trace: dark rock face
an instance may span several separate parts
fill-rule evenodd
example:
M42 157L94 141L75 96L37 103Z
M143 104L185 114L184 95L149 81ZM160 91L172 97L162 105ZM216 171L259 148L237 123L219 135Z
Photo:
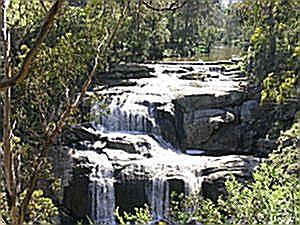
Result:
M90 182L89 175L91 172L91 168L88 166L86 158L82 158L78 159L73 158L73 165L72 169L71 178L67 185L65 185L64 190L64 205L70 213L75 220L86 220L88 215L90 215L90 206L89 191L88 187Z
M120 181L115 183L115 185L116 205L120 208L121 213L125 212L129 212L134 213L134 208L139 207L137 208L141 208L145 206L145 204L149 204L146 187L149 186L149 180L137 180L135 181Z
M178 137L179 137L180 133L178 128L177 126L181 123L176 123L178 119L175 114L174 110L177 112L174 108L173 110L173 105L171 105L171 111L170 109L170 105L165 105L157 108L157 113L156 118L158 122L159 127L161 128L160 130L160 134L164 140L166 140L175 146L179 146L180 144Z
M86 196L89 196L88 187L89 181L89 177L85 175L80 176L76 176L74 173L74 177L72 181L69 185L69 186L65 188L64 193L64 205L70 212L72 216L75 220L86 220L88 214L89 216L90 213L90 205L89 198Z

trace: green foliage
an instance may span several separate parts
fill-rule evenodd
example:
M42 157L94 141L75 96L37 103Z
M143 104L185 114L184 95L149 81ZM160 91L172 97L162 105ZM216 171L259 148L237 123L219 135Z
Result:
M29 213L28 217L29 219L27 223L28 225L33 224L50 224L52 223L51 218L58 216L58 209L53 203L51 199L52 198L45 197L43 191L41 190L35 190L33 194L30 202L28 211Z
M255 1L247 0L237 5L238 15L242 18L244 35L244 39L249 42L249 46L247 56L248 71L263 87L262 98L262 102L269 101L280 103L293 96L296 83L299 78L299 48L300 22L300 12L299 14L300 1L296 0L261 0Z
M279 103L282 103L288 98L292 95L293 88L294 88L297 82L297 77L294 73L293 71L286 71L285 75L278 76L273 73L268 74L268 76L264 79L263 84L263 88L261 96L261 102L272 101L272 100Z
M75 100L94 63L94 59L99 49L110 48L113 42L108 42L108 38L120 17L122 9L113 1L94 0L89 2L83 7L77 7L70 5L66 2L60 15L54 22L53 26L48 35L47 40L43 43L34 59L27 78L20 84L12 88L12 107L13 135L19 137L13 147L14 159L20 159L15 172L17 175L20 189L17 194L21 202L30 182L32 175L38 173L32 169L42 160L38 160L46 141L46 137L55 129L63 111ZM26 55L34 42L44 18L47 12L53 4L53 1L24 0L13 0L8 9L8 20L9 28L12 38L12 46L13 76L19 71ZM43 196L43 192L35 189L28 211L26 222L39 224L50 222L49 218L55 216L57 212L50 198ZM53 183L55 187L51 185L44 187L48 194L59 186L59 182L53 178L51 163L43 163L42 171L37 175L47 181ZM99 70L103 70L107 65L107 53L104 50L99 59ZM69 123L80 121L75 116L78 111L74 111L71 118L64 122ZM2 198L3 206L9 206L9 199Z
M170 34L167 28L168 21L167 18L168 14L159 12L154 12L146 7L139 0L133 0L129 5L128 14L124 24L121 29L118 36L118 40L115 47L115 51L111 54L113 59L110 59L116 61L120 60L128 62L132 61L139 62L143 61L147 59L156 59L161 58L165 47L165 44L169 39ZM157 6L161 3L168 3L164 0L156 0L151 2L151 4Z
M146 204L144 208L134 208L135 212L133 213L126 213L125 211L123 215L120 215L118 207L115 212L116 217L119 221L119 223L123 225L128 224L149 224L153 219L149 208Z
M9 221L9 211L7 195L6 195L4 186L3 185L2 186L3 182L1 182L0 197L0 211L2 219L7 220L5 221Z
M35 190L33 194L32 198L30 202L29 207L27 218L27 222L25 224L29 225L36 224L53 224L53 221L54 217L58 216L58 208L57 208L49 197L45 197L44 192L41 190ZM0 204L1 215L4 220L8 222L10 221L9 214L9 202L7 198L7 196L3 190L5 189L1 189ZM23 198L25 193L21 193L21 198Z
M107 3L100 1L89 1L85 8L78 7L66 6L64 10L64 16L60 20L56 22L55 27L50 33L47 41L39 51L36 57L28 79L14 92L14 113L19 116L16 117L18 129L22 130L21 138L25 136L27 131L35 131L40 134L41 127L54 127L60 113L64 110L66 105L74 100L92 65L99 44L107 39L107 35L115 21L111 14L109 23L108 14L113 8ZM23 43L19 50L16 45L14 50L21 53L32 43ZM102 68L106 65L106 57L101 59L100 64ZM19 57L15 60L22 62L22 57ZM11 31L18 33L18 30ZM23 98L18 98L18 96L23 96ZM17 66L22 64L18 62Z
M205 49L205 53L209 53L210 49L215 43L221 39L222 28L224 24L221 18L226 15L221 8L219 2L215 1L201 0L192 0L186 2L186 5L182 8L171 14L168 18L168 29L171 35L170 37L170 41L166 44L166 48L172 50L173 55L182 57L193 56L198 53L202 54L204 52L198 51L201 44L203 44Z
M224 15L217 2L206 0L189 0L184 7L175 11L157 12L149 9L139 0L129 1L89 0L85 6L77 7L66 4L61 15L57 20L34 60L28 79L13 90L12 108L14 125L14 135L18 137L13 140L17 158L21 155L22 165L18 175L22 184L21 188L23 193L31 175L35 172L32 168L37 159L45 136L55 129L59 117L69 103L73 101L92 66L99 44L107 44L108 37L127 3L129 8L126 19L117 36L117 40L109 54L101 55L99 70L104 70L109 63L121 61L140 61L163 58L163 52L170 55L187 56L209 52L212 45L223 38L227 44L237 37L232 33L224 38L224 30L232 29L229 23L224 25L220 19L220 15ZM243 185L233 178L227 182L228 198L220 198L217 204L196 195L172 203L170 218L177 223L186 223L192 218L203 223L230 223L234 224L267 223L279 224L284 223L299 223L299 180L295 172L299 172L297 148L281 146L268 161L264 162L254 174L254 182ZM236 35L243 33L248 46L247 58L249 63L248 72L260 82L263 87L261 102L273 100L280 103L293 95L293 90L299 79L300 37L300 0L246 0L235 7L233 12L242 17L243 27ZM32 46L43 18L54 1L25 0L12 0L8 12L9 29L12 37L12 47L14 74L19 70L26 55ZM36 190L31 201L27 223L50 223L49 218L57 215L57 210L50 199L40 190ZM133 223L147 223L153 219L148 207L144 209L135 209L135 213L122 216L116 210L116 215L122 224ZM4 189L1 189L1 215L7 218L6 214L9 204ZM150 2L155 8L166 7L170 1L164 0L155 0ZM48 163L40 176L50 178L52 166ZM289 138L299 134L299 121L288 134ZM72 123L79 122L75 116L77 112L73 112L74 117L67 122Z
M173 200L171 202L170 212L169 213L171 221L177 224L187 224L192 220L200 222L206 224L217 224L221 223L222 216L218 209L212 201L208 199L204 199L200 194L194 193L186 197L182 194L178 196L174 195L171 196ZM175 198L177 200L174 200L174 196Z
M280 138L282 143L279 147L270 157L267 161L261 164L257 171L253 174L254 182L244 187L234 179L227 181L226 185L229 195L226 200L222 199L219 200L219 204L228 215L226 220L230 220L234 224L299 224L300 220L300 184L298 175L300 170L299 163L299 147L296 146L300 139L299 121L297 121L293 127L284 135ZM292 134L293 134L293 144L285 146L284 142L292 138L286 136Z
M126 20L118 36L118 41L111 56L111 61L131 61L140 62L149 59L160 59L165 56L180 56L184 57L189 56L194 56L197 52L198 47L202 42L206 49L206 53L208 53L213 44L221 38L222 29L223 23L220 18L225 15L223 11L220 7L220 3L206 0L197 0L187 1L185 5L177 10L163 11L154 11L145 6L141 1L135 0L129 4L129 12ZM170 1L164 0L155 0L151 2L151 6L157 9L165 8L170 6Z

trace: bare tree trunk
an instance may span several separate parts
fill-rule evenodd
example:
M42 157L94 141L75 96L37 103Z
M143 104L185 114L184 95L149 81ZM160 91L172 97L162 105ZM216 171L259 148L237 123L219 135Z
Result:
M2 0L0 3L0 28L1 26L0 35L0 77L4 77L5 75L4 69L3 56L4 49L3 44L4 46L4 41L2 39L2 29L3 19ZM2 164L1 162L0 167L0 182L2 181L3 171ZM0 225L4 224L1 213L0 214ZM0 198L3 198L3 194L1 188L0 191ZM2 163L3 158L2 152L0 152L1 156L0 159Z
M17 225L18 209L17 207L18 203L18 197L16 187L17 187L14 160L14 154L12 150L11 139L12 135L11 124L10 117L11 119L11 88L6 88L4 92L4 96L3 101L4 101L3 110L3 133L4 169L6 186L10 203L10 214L12 225ZM10 0L2 0L1 3L1 38L3 54L4 68L4 77L8 79L11 77L11 66L10 43L10 36L7 30L6 11Z

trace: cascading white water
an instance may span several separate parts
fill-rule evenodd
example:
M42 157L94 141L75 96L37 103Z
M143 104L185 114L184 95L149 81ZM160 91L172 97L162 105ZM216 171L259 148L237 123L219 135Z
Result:
M114 187L113 172L113 168L111 164L108 160L106 156L97 154L96 152L90 151L80 151L79 154L88 158L91 165L93 165L91 173L89 179L90 180L89 187L90 211L90 216L92 220L95 224L115 224L114 209L115 211L115 196Z
M96 172L95 177L90 178L91 183L89 188L91 196L91 216L93 220L97 224L114 224L115 218L114 220L115 198L114 193L113 180L111 175L111 171L101 170L98 172Z
M167 215L169 207L169 198L170 192L169 185L165 177L157 176L153 178L152 183L152 188L151 197L150 202L151 200L151 206L153 217L156 220L164 218Z
M189 171L185 171L178 167L176 168L179 169L175 171L173 170L169 170L160 172L155 175L152 180L152 186L150 198L151 207L154 219L157 220L169 218L168 217L170 206L170 199L172 190L170 188L170 181L174 180L178 180L183 182L184 186L184 195L187 196L193 193L196 193L200 191L202 182L202 177L197 177ZM179 194L181 193L176 193Z
M133 94L128 96L128 95L110 96L110 102L108 105L110 111L106 115L100 114L99 106L96 104L92 109L92 113L95 118L99 118L97 126L100 130L109 132L120 131L130 131L135 132L150 133L159 134L159 128L155 120L155 108L153 104L145 105L137 103L140 97Z

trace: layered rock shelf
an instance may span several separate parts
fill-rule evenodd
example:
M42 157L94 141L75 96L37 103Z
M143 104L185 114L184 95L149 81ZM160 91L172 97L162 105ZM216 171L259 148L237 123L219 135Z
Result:
M222 62L174 62L137 65L117 65L108 72L97 75L97 85L94 92L105 97L103 102L95 102L91 110L92 122L84 126L76 126L69 130L70 154L72 161L69 170L70 175L64 189L64 204L73 218L81 220L89 217L97 224L115 224L114 211L118 205L121 211L133 211L133 207L143 207L145 203L150 206L155 219L167 218L171 192L188 194L199 192L215 201L220 194L225 194L224 181L232 173L240 179L248 179L260 161L259 157L264 155L266 150L259 152L258 142L267 129L268 118L263 114L264 109L259 106L257 90L248 81L234 61ZM107 106L108 112L103 114L103 104Z

